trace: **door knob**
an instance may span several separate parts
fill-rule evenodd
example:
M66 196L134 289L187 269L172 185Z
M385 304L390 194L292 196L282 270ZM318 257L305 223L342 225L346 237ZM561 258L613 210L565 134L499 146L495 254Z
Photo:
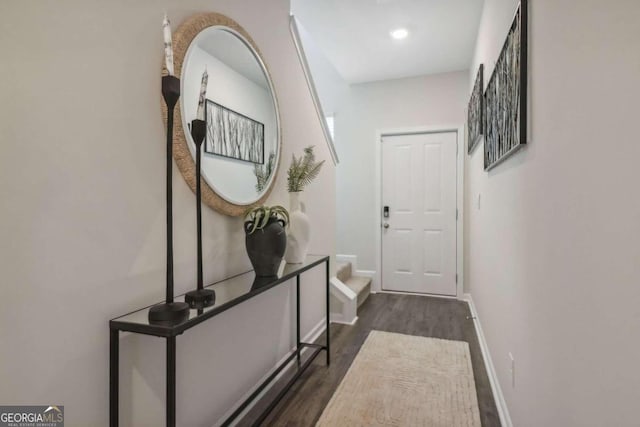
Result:
M384 228L387 229L388 229L390 225L388 224L390 223L385 222L383 225Z

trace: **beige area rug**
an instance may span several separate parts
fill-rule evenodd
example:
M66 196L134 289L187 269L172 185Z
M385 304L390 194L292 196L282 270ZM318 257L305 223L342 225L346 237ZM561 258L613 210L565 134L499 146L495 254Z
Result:
M464 342L412 336L372 330L352 364L315 426L340 427L363 426L480 427L480 420L476 392L468 344Z

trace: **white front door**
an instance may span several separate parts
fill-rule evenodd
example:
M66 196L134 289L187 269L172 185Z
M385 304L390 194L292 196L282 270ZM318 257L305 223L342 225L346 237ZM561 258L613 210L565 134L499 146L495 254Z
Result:
M457 132L444 132L389 136L382 137L382 203L383 207L382 230L382 289L386 290L456 296L456 172Z

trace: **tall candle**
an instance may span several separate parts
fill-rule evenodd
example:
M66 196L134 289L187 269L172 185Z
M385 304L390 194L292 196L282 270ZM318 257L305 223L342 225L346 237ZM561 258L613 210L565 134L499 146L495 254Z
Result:
M196 119L205 121L205 111L206 93L208 81L208 75L206 66L202 76L201 86L198 105Z
M165 12L163 23L164 46L165 56L165 62L169 75L174 76L174 65L173 56L172 39L171 32L170 23Z

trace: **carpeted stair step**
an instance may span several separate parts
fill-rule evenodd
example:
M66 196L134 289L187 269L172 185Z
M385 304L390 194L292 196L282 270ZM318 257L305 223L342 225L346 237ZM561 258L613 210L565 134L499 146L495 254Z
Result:
M337 268L337 272L336 275L339 280L344 283L352 276L352 266L350 262L339 264L338 264Z
M369 296L371 287L371 278L360 276L351 276L345 281L342 282L357 294L357 304L359 308Z
M357 295L357 304L359 308L369 295L371 288L371 279L367 277L353 275L352 266L350 262L343 263L339 264L338 263L336 277Z

